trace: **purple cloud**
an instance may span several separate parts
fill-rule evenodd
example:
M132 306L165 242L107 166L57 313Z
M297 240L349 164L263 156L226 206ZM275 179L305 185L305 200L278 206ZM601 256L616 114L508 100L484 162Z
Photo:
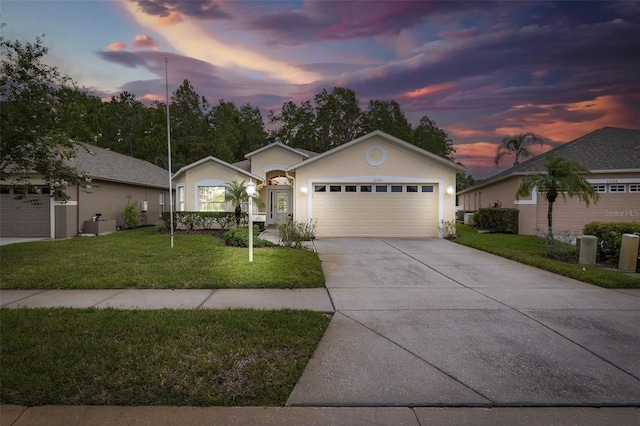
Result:
M172 13L177 12L190 17L203 20L209 20L230 19L232 15L222 10L219 3L213 0L203 1L205 0L129 0L135 3L147 14L162 17L167 17Z

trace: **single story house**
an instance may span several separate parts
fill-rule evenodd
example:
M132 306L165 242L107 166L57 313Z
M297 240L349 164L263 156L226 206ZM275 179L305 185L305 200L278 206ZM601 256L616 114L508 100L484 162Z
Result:
M141 225L158 223L162 211L169 210L169 172L148 162L87 144L87 150L79 149L76 156L72 161L76 168L88 174L92 179L91 188L67 187L66 192L70 199L66 202L59 202L50 198L51 188L35 175L32 180L36 190L28 198L38 202L30 203L15 199L14 192L20 189L0 182L0 236L9 237L50 238L55 239L71 237L83 232L95 233L96 225L100 225L100 232L110 231L124 224L121 212L129 203L136 203L140 214L139 221ZM101 224L87 224L100 214Z
M232 211L234 207L225 201L224 196L227 184L232 181L255 182L260 198L264 201L265 210L254 218L270 225L292 218L301 223L313 222L316 226L315 235L319 237L370 237L381 236L410 237L415 236L438 237L441 222L455 220L455 196L456 174L465 170L462 166L380 131L376 131L320 154L293 148L278 142L270 144L245 155L246 160L232 164L210 156L182 168L172 177L176 187L176 211Z
M574 235L582 235L583 226L591 221L610 222L640 222L640 130L604 127L551 150L555 155L575 161L590 171L587 181L591 183L598 193L599 201L588 208L576 198L568 198L558 197L554 204L553 217L554 232L564 232ZM499 206L519 209L519 234L534 235L547 233L547 217L548 203L544 195L534 192L530 197L517 200L515 194L524 176L543 172L546 154L541 154L458 193L459 209L469 211L484 207Z

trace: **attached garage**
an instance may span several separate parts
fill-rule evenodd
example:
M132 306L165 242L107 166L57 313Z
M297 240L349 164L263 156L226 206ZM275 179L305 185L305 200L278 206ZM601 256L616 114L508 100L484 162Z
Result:
M375 236L386 237L437 237L438 213L437 185L412 183L374 184L362 183L314 183L312 198L312 213L317 223L317 233L324 236L365 237Z
M316 237L438 237L441 223L455 219L455 198L454 191L457 173L465 170L461 166L382 132L375 132L287 168L289 177L295 174L294 189L295 220L299 222L313 222L316 226L315 233Z
M49 238L51 234L51 199L49 195L35 194L29 194L29 202L22 200L15 200L15 194L10 192L10 188L2 188L7 192L0 195L0 236L5 237L38 238Z

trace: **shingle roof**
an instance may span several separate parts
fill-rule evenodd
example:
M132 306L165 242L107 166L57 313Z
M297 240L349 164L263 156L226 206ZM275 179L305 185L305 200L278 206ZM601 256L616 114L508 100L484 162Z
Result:
M151 163L112 151L91 145L87 145L88 152L83 149L78 149L76 157L70 162L78 168L77 169L86 173L94 179L99 179L117 182L139 184L147 186L160 187L168 187L169 177L168 171Z
M553 153L558 156L575 161L592 172L614 172L624 170L633 170L640 171L640 130L604 127L553 149L544 154L539 155L511 168L497 174L477 184L465 189L461 193L478 188L513 175L518 175L538 173L544 171L545 158L548 153Z

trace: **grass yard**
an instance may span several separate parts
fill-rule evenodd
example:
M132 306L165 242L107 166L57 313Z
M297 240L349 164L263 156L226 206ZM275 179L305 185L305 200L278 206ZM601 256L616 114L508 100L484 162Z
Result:
M611 269L598 266L581 265L554 259L546 257L545 239L539 237L508 234L480 234L472 226L457 224L457 231L459 238L453 240L457 243L472 247L542 269L592 284L608 288L640 288L640 279Z
M190 310L127 311L107 309L1 309L2 344L0 350L2 373L0 380L0 403L30 406L51 404L72 405L259 406L280 406L284 404L328 325L330 319L325 315L308 311Z
M317 254L306 250L297 250L283 247L254 249L254 263L248 263L248 249L224 246L218 238L206 235L174 235L174 248L170 248L170 237L166 234L157 234L154 227L147 227L90 238L75 238L59 241L48 241L14 244L0 247L0 289L90 289L145 288L215 289L222 288L307 288L324 286L324 277Z

